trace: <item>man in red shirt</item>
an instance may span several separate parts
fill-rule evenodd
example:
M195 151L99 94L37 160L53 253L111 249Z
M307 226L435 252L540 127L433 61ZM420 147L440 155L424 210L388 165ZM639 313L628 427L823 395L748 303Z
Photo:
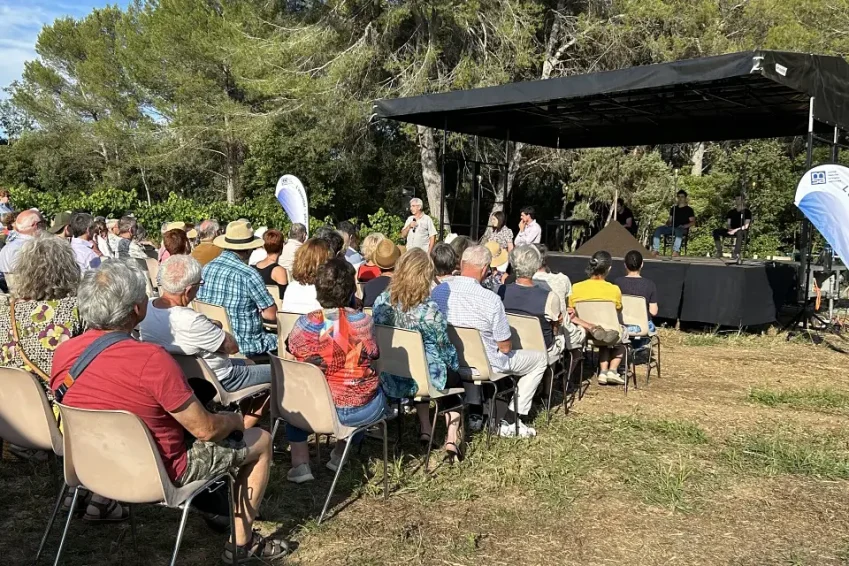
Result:
M212 478L232 468L238 468L236 479L236 528L237 558L240 562L254 556L267 560L285 555L289 549L284 540L263 537L251 530L268 481L272 455L271 437L267 432L256 428L244 430L242 418L235 412L209 413L196 397L176 362L161 346L126 338L106 348L82 372L65 391L62 403L72 407L100 410L124 410L136 415L143 420L151 432L170 478L177 485L185 485L193 481ZM55 351L52 368L51 389L60 389L74 363L93 341L109 332L130 333L146 315L147 303L145 276L136 266L121 260L109 260L98 269L86 271L78 291L79 312L91 330L64 343ZM231 562L232 549L227 545L222 558ZM231 432L243 432L242 440L234 440ZM186 441L187 432L193 437Z

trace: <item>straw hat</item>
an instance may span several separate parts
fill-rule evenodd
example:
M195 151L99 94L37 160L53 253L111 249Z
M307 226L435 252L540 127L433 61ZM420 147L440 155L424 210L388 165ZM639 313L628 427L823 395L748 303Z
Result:
M492 253L492 259L490 266L494 268L507 264L509 260L509 255L506 249L501 248L500 244L494 241L487 241L485 247Z
M374 255L374 262L381 270L390 270L394 267L401 254L401 253L397 246L389 239L383 239L378 245Z
M186 234L188 239L194 239L198 237L198 233L196 229L192 227Z
M176 221L174 222L170 222L165 224L163 228L163 233L172 230L176 229L185 231L185 223L180 221Z
M215 238L213 244L219 248L231 250L250 250L258 248L264 245L263 241L255 236L254 231L250 223L245 221L235 221L228 224L224 234Z

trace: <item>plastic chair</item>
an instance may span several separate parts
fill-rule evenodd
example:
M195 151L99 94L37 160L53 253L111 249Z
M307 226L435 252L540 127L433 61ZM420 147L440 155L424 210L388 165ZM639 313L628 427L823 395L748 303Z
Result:
M656 331L650 333L649 326L648 308L644 297L629 295L623 295L622 300L623 305L622 316L624 324L628 325L639 326L641 330L639 334L631 334L631 338L635 337L639 338L644 337L649 337L649 360L647 365L646 384L648 384L650 379L651 370L657 367L658 378L660 378L660 338ZM657 352L655 359L655 348Z
M234 334L229 316L225 308L221 306L203 302L196 299L191 304L192 309L212 320L220 322L224 331L232 335ZM245 358L245 354L240 353L230 356L236 358Z
M32 374L21 369L2 367L0 371L0 439L10 443L27 449L51 451L59 457L63 456L63 439L53 412L39 379ZM68 487L63 481L57 500L42 538L35 559L35 563L39 559Z
M230 517L231 537L235 537L234 496L234 477L228 472L210 479L192 482L183 487L176 487L168 476L153 438L141 418L125 411L105 411L80 409L58 404L64 428L64 480L73 491L72 510L76 507L80 487L84 487L101 496L130 504L132 535L135 543L135 525L132 504L159 504L183 511L170 564L175 566L191 504L197 495L226 479L230 490ZM55 565L59 564L73 514L69 514L60 543ZM235 539L231 538L230 543L235 551Z
M413 398L413 402L423 402L434 401L435 411L429 438L433 439L439 415L458 410L461 414L462 423L464 405L460 396L460 402L440 407L440 401L464 394L464 388L451 388L440 391L432 386L429 377L428 363L421 334L419 332L382 325L375 325L375 335L381 357L375 362L375 369L380 372L384 372L414 380L418 388L418 394ZM432 445L432 441L428 446L424 462L424 473L427 473ZM399 427L402 420L399 413Z
M489 425L487 429L487 446L489 446L491 435L496 425L495 420L495 403L496 397L507 399L513 392L514 412L518 415L518 398L515 394L518 379L512 375L494 371L491 366L480 333L477 329L448 325L447 333L457 352L460 363L460 373L465 381L482 387L487 386L492 387L493 393L490 399L489 408ZM511 387L499 392L497 382L508 377L511 381ZM519 433L518 418L515 426L517 437Z
M387 426L385 417L358 427L348 427L340 423L330 390L323 372L316 366L311 364L286 360L270 354L272 374L272 401L270 406L271 418L273 423L272 436L272 444L281 420L301 429L317 435L333 435L339 440L345 440L346 444L340 465L337 470L317 524L323 520L352 444L351 439L358 433L381 423L383 430L384 500L388 499L388 455Z
M226 390L220 382L214 372L201 357L178 354L171 354L180 367L187 379L201 379L209 383L215 388L216 394L214 400L222 405L227 406L238 404L245 399L262 394L270 389L270 384L263 384L251 386L232 392Z
M278 285L266 285L266 288L273 299L278 309L281 309L282 301L282 297L280 296L279 287Z
M278 353L286 352L286 341L297 321L301 315L296 313L284 312L278 312L277 317L278 349Z
M605 329L618 331L620 334L620 344L624 346L625 350L624 360L626 369L625 392L627 394L630 380L632 376L634 380L634 386L637 387L636 376L631 374L629 362L631 353L631 344L627 339L621 340L622 332L619 314L614 303L610 301L582 301L575 304L575 309L578 317L587 322L598 325ZM598 343L590 337L588 337L588 345L594 348L610 346Z
M159 287L158 275L159 269L159 263L157 259L151 258L147 258L144 260L146 263L147 272L149 276L151 284L154 289Z

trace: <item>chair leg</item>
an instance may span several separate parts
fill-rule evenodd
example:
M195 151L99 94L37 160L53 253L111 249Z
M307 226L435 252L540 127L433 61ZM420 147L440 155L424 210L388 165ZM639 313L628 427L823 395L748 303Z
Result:
M274 441L276 437L276 433L277 433L280 421L280 419L274 419L274 420L271 433L271 438L272 446L274 445Z
M61 558L71 521L74 515L73 511L76 507L80 489L78 487L74 487L72 501L66 522L54 562L54 566L58 566L61 562Z
M67 484L63 481L57 500L40 543L35 559L35 563L37 563L42 553L48 537L54 523L62 502L65 496L65 494L68 488ZM69 509L69 513L73 514L73 508Z
M397 404L396 429L397 434L396 439L395 445L393 449L393 453L397 456L397 450L400 445L402 440L403 430L403 420L404 414L402 411L402 405L400 399Z
M177 536L170 566L176 566L178 555L186 525L189 511L193 497L187 500L183 505L183 512L177 535Z
M133 549L137 557L139 556L138 548L137 543L137 527L135 515L135 506L131 504L128 504L131 533L133 545Z
M433 442L437 420L439 415L439 409L438 400L434 399L435 406L435 410L432 422L429 440L428 447L426 451L425 458L423 465L424 474L427 475L429 464L430 455L432 450Z
M625 363L625 383L624 392L627 396L630 378L629 373L629 359L628 355L629 351L628 345L625 345L624 361Z
M388 424L385 420L381 421L383 429L383 450L384 484L384 501L388 500Z
M228 541L231 549L232 566L237 566L238 562L236 537L235 528L236 528L235 521L236 492L235 489L235 478L230 474L227 475L230 500L230 510L229 514L230 518L230 537Z
M353 434L346 442L345 449L344 449L341 462L337 470L325 503L318 521L318 525L321 523L325 515L337 483L340 474L347 460L348 453L352 444L351 439L353 438Z
M518 402L518 383L519 379L515 377L512 377L513 389L513 402L514 407L513 411L515 416L515 432L517 439L519 436L519 425Z
M656 366L658 380L661 378L661 341L659 337L657 339L657 361Z

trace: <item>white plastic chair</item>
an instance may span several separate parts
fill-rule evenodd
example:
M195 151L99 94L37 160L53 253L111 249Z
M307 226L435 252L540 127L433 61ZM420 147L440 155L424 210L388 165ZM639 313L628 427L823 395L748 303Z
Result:
M261 384L247 387L237 391L230 392L225 389L205 360L199 357L179 354L171 354L180 367L187 379L200 379L209 383L215 388L216 394L214 400L222 405L227 406L239 403L245 399L262 394L270 389L270 384Z
M589 301L576 302L575 309L578 317L587 322L598 325L607 330L613 330L620 333L620 343L625 349L624 361L626 370L624 391L627 395L630 380L633 376L635 389L637 387L636 376L631 370L630 358L632 354L630 342L627 338L622 341L622 325L616 305L611 301ZM588 345L594 348L603 347L608 347L608 345L598 343L588 336Z
M295 313L279 311L277 315L278 350L278 353L282 353L287 351L286 346L286 341L291 331L294 327L298 319L302 315Z
M203 302L196 299L191 304L191 308L197 312L207 317L208 319L220 322L224 331L232 335L234 334L229 316L225 308L221 306ZM230 357L236 358L245 358L244 354L238 353Z
M655 368L657 369L658 378L660 378L660 338L656 331L652 333L649 329L649 323L648 306L643 296L623 295L622 300L623 307L622 312L623 323L627 325L639 326L641 330L638 334L631 334L631 338L635 337L640 338L645 337L649 337L649 357L647 365L646 380L646 384L649 383L651 371Z

